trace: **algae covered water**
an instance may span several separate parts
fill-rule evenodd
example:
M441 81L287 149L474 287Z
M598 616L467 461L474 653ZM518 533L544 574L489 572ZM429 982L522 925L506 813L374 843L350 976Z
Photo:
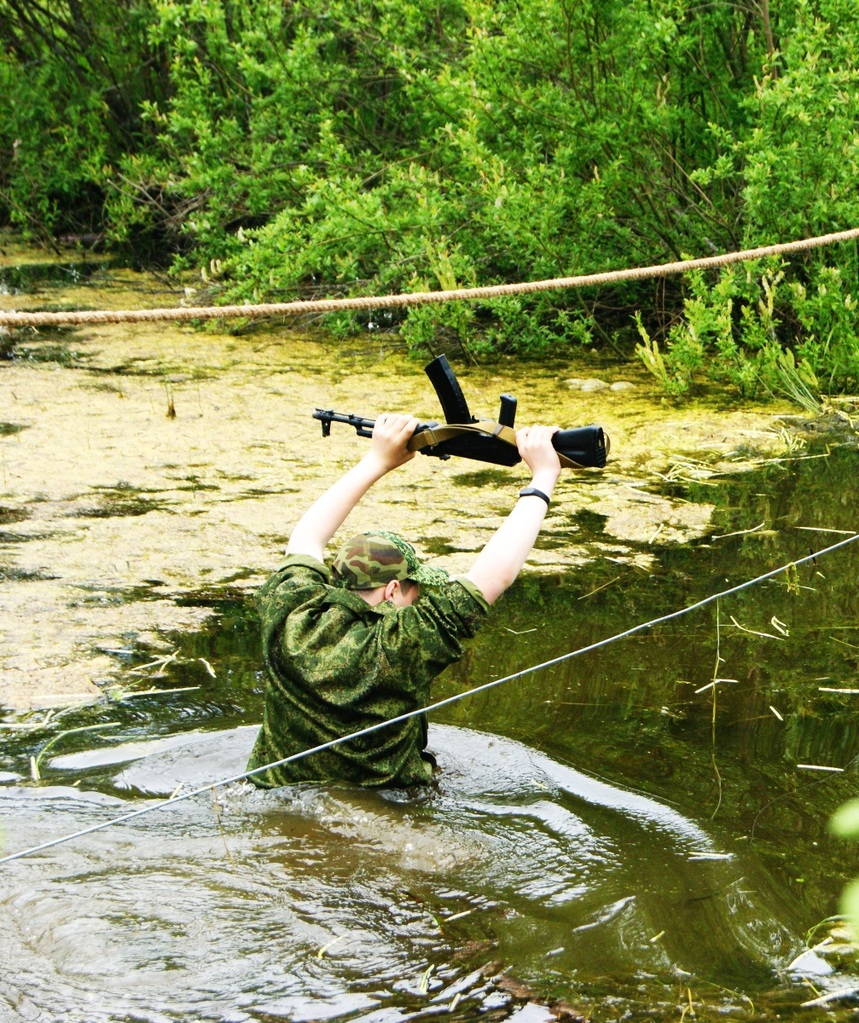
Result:
M4 406L3 593L6 674L25 664L25 606L46 642L32 675L50 679L47 653L74 639L96 682L90 699L8 711L3 722L2 853L20 851L202 787L204 793L0 866L0 1018L101 1021L401 1020L686 1019L853 1019L859 968L835 917L839 892L859 870L856 847L828 835L827 819L856 789L859 742L859 543L778 573L765 582L577 657L570 654L806 556L856 531L856 442L849 423L819 438L787 443L733 474L688 448L688 431L672 426L681 460L652 474L626 423L642 398L601 399L617 461L600 479L566 479L532 569L506 595L463 661L438 680L439 700L510 675L511 680L433 714L429 738L442 768L437 789L416 798L325 785L261 792L242 782L205 789L241 771L261 716L261 674L252 593L288 529L291 498L352 457L354 439L282 459L290 438L269 444L271 387L339 388L338 398L375 412L376 386L353 358L335 384L315 360L329 348L258 332L253 341L183 335L184 380L178 341L135 332L123 339L82 333L61 341L75 360L8 359L18 399ZM454 469L440 495L438 469L420 467L406 509L392 492L373 507L419 530L434 558L467 558L508 503L509 478L472 465ZM50 411L39 422L26 390L51 383L54 404L75 415L75 393L84 388L91 415L66 475L44 472L38 498L23 461L39 457L30 438L48 436ZM234 457L208 417L216 402L241 442ZM496 370L467 377L480 397L511 388ZM112 410L119 408L142 440L132 459ZM242 419L227 405L230 388L259 401ZM533 394L547 402L558 377L535 374ZM402 390L419 401L420 372L403 367ZM453 509L473 523L471 535L446 523ZM557 415L583 422L593 409L565 406ZM34 338L23 347L46 354L48 339ZM215 546L248 535L227 556ZM163 414L170 389L178 417Z

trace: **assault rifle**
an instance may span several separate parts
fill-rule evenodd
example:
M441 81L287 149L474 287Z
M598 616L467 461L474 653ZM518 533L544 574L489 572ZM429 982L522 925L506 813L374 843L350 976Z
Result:
M455 456L508 466L516 465L521 459L516 445L514 425L518 399L508 394L501 394L497 421L480 420L472 416L458 381L445 356L441 355L432 361L425 369L439 399L445 419L444 423L431 422L419 424L408 445L409 449L443 459ZM610 448L610 439L600 426L588 426L561 430L554 435L553 444L561 459L562 465L574 468L604 468ZM360 437L371 437L374 421L355 414L347 414L316 408L312 417L321 421L323 438L329 436L332 421L352 426Z

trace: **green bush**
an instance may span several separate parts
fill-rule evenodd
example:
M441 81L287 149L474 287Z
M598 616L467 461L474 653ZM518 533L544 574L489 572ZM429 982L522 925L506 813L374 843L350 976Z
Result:
M408 132L373 129L356 132L355 118L334 114L305 151L300 191L262 228L243 233L244 251L227 262L227 293L232 300L338 289L369 292L442 288L445 275L458 286L553 277L676 256L683 250L712 244L713 235L730 248L726 215L702 198L689 173L719 156L707 121L728 111L741 118L739 82L749 69L742 60L726 66L722 46L742 27L727 5L688 17L675 5L638 2L492 4L462 3L443 9L415 4L407 21L401 3L372 4L373 16L349 25L359 42L348 69L335 77L363 80L365 90L385 77L387 115ZM410 346L428 348L457 339L472 351L505 349L536 354L609 339L629 328L634 295L644 288L632 286L624 296L548 293L501 307L489 302L480 312L435 309L409 313L402 331ZM703 46L717 49L709 69L689 58ZM426 30L430 10L446 31ZM338 39L348 30L345 19L335 27ZM514 323L499 318L514 309Z
M146 37L153 14L149 3L136 0L59 0L49 5L30 4L19 0L0 0L0 94L11 101L0 104L0 217L35 237L46 238L62 232L97 231L103 229L105 196L109 187L121 188L123 183L112 174L115 161L146 144L140 106L159 89L159 54L151 48Z
M692 173L696 182L710 190L718 180L741 181L743 248L809 237L859 225L859 194L855 188L859 143L856 125L859 112L859 7L843 0L797 1L783 5L778 43L743 101L745 120L739 128L716 130L722 157L711 167ZM854 243L797 254L788 262L759 269L755 265L733 266L707 277L689 275L685 280L682 317L660 333L655 333L670 375L685 377L688 391L700 365L693 366L689 353L689 337L703 339L711 376L721 377L747 394L791 390L791 373L798 372L809 388L831 392L859 385L859 303L857 299L857 251Z
M89 223L129 250L203 274L213 299L234 302L424 290L551 278L659 262L827 232L859 223L856 124L859 12L852 0L784 0L771 16L769 4L648 0L274 0L62 0L47 7L0 0L0 82L15 98L0 113L0 216L45 235ZM662 281L543 293L475 306L432 306L384 320L412 348L423 351L458 345L467 353L563 354L585 344L632 354L635 344L678 396L714 376L749 395L761 395L782 386L785 368L826 390L854 386L857 379L856 249L843 245L772 264ZM364 329L366 317L333 319L337 330Z

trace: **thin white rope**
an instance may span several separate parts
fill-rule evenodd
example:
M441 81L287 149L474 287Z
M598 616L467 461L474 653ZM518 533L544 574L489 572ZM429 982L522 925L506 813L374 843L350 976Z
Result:
M855 533L848 538L742 583L704 598L692 604L583 647L436 702L418 710L408 712L378 724L373 725L255 769L220 780L120 816L0 858L0 864L7 863L134 819L157 810L166 808L221 787L240 781L273 768L290 763L357 738L369 735L381 729L442 708L505 683L599 649L653 627L680 617L720 599L728 597L781 574L793 568L835 551L859 540L859 533Z

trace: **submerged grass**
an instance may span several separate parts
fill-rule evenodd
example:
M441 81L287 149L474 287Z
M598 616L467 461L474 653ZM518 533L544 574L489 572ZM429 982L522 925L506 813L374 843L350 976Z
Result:
M41 765L47 752L68 736L79 733L110 729L119 727L119 722L104 723L82 726L61 731L46 742L35 756L31 756L30 761L31 779L37 782L41 780Z

